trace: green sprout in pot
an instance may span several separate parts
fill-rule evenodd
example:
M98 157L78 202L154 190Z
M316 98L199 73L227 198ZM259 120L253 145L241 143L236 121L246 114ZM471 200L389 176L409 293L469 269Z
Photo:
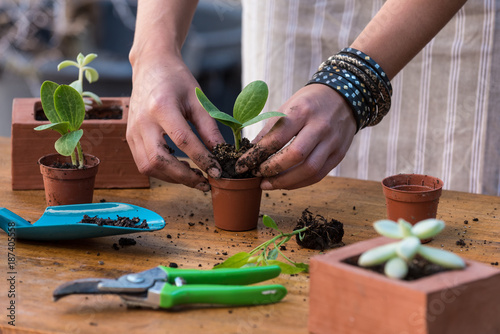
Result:
M384 270L386 276L398 279L403 279L407 274L409 269L408 264L417 255L444 268L451 269L460 269L465 267L465 263L462 258L450 252L422 245L420 240L432 238L438 234L444 229L445 225L443 221L435 219L427 219L418 223L413 226L403 219L399 219L397 223L390 220L381 220L374 223L375 230L380 234L387 237L395 239L401 239L401 241L383 245L367 251L360 256L358 260L358 266L367 267L378 265L385 263Z
M205 95L199 88L195 89L198 100L202 106L210 115L214 119L231 128L234 136L236 152L239 150L242 138L241 133L243 128L269 118L278 116L279 117L285 116L284 113L273 111L260 114L266 103L268 96L268 87L265 82L258 80L252 82L245 87L238 96L235 102L232 116L219 110Z
M77 62L67 60L60 63L58 69L70 66L75 66L79 68L79 79L68 85L59 85L51 81L46 81L42 84L40 92L41 101L44 112L50 123L36 127L35 130L39 131L49 129L58 132L61 136L55 143L55 149L60 155L67 156L71 156L72 164L80 169L84 167L84 160L80 142L83 132L80 128L85 117L86 107L84 96L92 97L96 102L101 103L100 99L94 93L82 91L83 73L90 83L98 79L98 74L96 70L87 66L97 55L91 54L84 56L80 53L77 58Z
M285 245L293 236L302 234L309 229L309 225L290 233L286 233L280 230L277 224L271 217L264 215L263 218L263 224L279 233L269 240L261 244L249 252L240 252L230 257L223 262L215 266L214 269L227 268L237 268L255 266L277 265L281 268L281 272L285 274L295 274L301 272L308 272L309 266L304 263L295 262L284 255L281 250L281 247ZM286 261L286 263L277 259L280 254Z

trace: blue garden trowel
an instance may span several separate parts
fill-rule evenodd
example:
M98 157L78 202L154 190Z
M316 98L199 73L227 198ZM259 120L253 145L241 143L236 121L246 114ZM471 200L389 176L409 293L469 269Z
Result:
M8 233L18 239L51 241L90 238L133 233L157 231L165 227L165 221L161 216L150 210L134 205L123 203L106 202L104 203L98 203L80 204L56 206L47 207L41 218L33 224L5 208L0 208L0 228ZM122 227L81 223L80 222L85 214L92 217L116 219L118 217L127 217L131 219L137 217L142 221L146 220L149 228Z

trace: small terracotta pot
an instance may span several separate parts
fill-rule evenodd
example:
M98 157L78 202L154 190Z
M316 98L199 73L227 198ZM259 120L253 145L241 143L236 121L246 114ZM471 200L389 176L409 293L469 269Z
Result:
M245 231L257 228L261 199L262 191L260 187L261 178L238 179L216 179L209 177L209 182L211 186L212 201L215 226L222 229L230 231Z
M388 219L396 221L401 217L413 225L418 222L430 218L436 218L439 199L442 193L443 181L438 178L426 175L412 174L400 174L385 178L382 182L383 190L386 199L387 215ZM428 242L432 239L426 239L421 242Z
M39 159L38 163L40 167L40 171L43 177L43 181L45 190L45 194L47 206L87 203L91 203L93 199L93 195L95 179L100 161L97 157L88 154L84 154L85 164L85 169L69 169L50 167L55 163L71 163L71 158L57 154L49 154Z

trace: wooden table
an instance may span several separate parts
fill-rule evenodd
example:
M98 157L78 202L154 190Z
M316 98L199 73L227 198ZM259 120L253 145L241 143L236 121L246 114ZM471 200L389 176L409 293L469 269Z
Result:
M8 252L7 235L0 230L0 333L20 332L29 333L290 333L307 333L309 275L283 276L267 282L282 284L290 291L283 301L277 304L249 307L194 308L177 311L128 309L118 296L77 295L66 297L57 302L52 302L52 292L59 285L70 280L92 277L115 278L126 273L142 271L160 265L178 264L180 268L212 269L213 265L240 251L247 251L269 238L269 231L259 223L258 230L236 233L216 229L213 222L210 195L179 185L168 184L153 180L151 189L96 190L93 201L103 200L135 204L158 212L166 221L165 229L152 233L131 234L138 244L117 249L112 247L121 237L109 237L63 242L35 242L18 240L15 244L15 298L9 298ZM376 236L371 227L371 222L385 217L385 204L380 184L376 182L328 177L321 182L308 188L291 191L264 192L261 212L272 216L285 231L292 230L302 211L307 207L314 213L343 222L345 231L344 242L348 244ZM447 223L445 231L430 244L458 253L466 258L497 266L500 259L500 198L444 190L437 215ZM44 195L42 191L12 191L10 187L10 138L0 138L0 204L28 220L36 221L45 209ZM287 246L286 255L297 261L307 261L319 252L300 248L293 239ZM15 300L15 327L8 324L10 300ZM464 240L465 246L456 245L458 240Z

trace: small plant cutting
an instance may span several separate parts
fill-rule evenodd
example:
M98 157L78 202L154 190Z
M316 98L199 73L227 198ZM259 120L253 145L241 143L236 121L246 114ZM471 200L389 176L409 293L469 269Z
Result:
M49 129L58 132L61 136L55 143L55 148L58 153L64 156L71 156L71 163L81 169L84 168L84 160L80 142L83 132L80 128L85 117L86 104L92 103L83 97L90 97L98 103L102 103L96 94L87 91L83 91L83 75L91 83L98 80L98 72L93 68L87 65L98 56L92 53L84 56L80 53L76 61L65 60L58 65L58 70L62 69L69 66L76 66L79 70L78 79L73 82L69 85L59 85L51 81L46 81L42 84L40 92L42 106L45 114L50 123L36 127L35 130L39 131Z
M232 116L219 110L205 95L199 88L195 89L198 100L211 117L223 124L230 127L233 133L235 142L235 148L237 152L240 148L242 139L241 132L243 128L269 118L278 116L281 117L286 115L282 113L274 111L268 112L261 114L268 97L268 87L265 82L258 80L252 82L245 87L238 96L235 102Z
M422 245L420 239L428 239L434 237L444 229L445 225L443 221L435 219L427 219L412 225L403 219L399 219L397 223L390 220L381 220L374 223L375 230L380 234L387 237L395 239L402 239L400 241L380 246L365 252L358 258L358 265L364 267L369 267L384 264L384 272L386 276L397 279L403 279L407 275L409 268L409 263L418 255L427 260L448 269L461 269L465 267L465 263L462 258L450 252Z
M299 235L300 238L309 227L307 226L289 233L282 232L276 223L271 217L264 215L263 218L263 224L267 227L279 233L277 235L258 246L249 252L240 252L230 257L223 262L214 266L214 269L227 268L236 268L258 266L277 265L281 268L281 272L285 274L295 274L301 272L308 272L309 266L304 263L295 262L287 257L282 253L281 248L283 246L294 236ZM279 254L288 262L284 262L277 259Z

